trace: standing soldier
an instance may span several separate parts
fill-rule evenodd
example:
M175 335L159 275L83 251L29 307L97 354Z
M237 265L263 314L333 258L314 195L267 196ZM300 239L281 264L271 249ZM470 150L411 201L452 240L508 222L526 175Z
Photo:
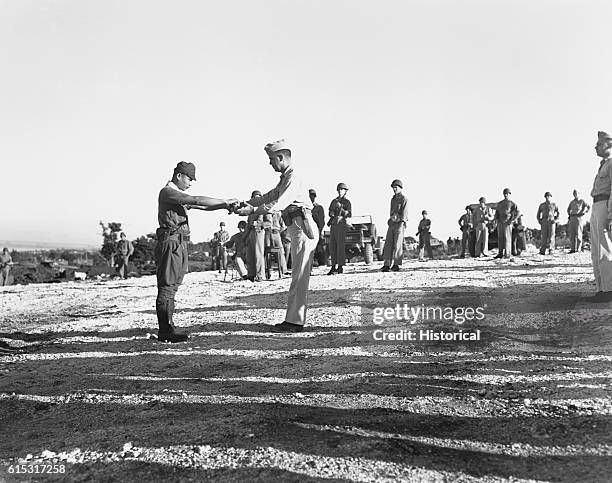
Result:
M498 253L495 259L510 258L512 251L511 245L512 241L512 228L514 223L520 214L518 207L509 197L511 193L510 188L504 188L503 193L504 199L497 204L495 215L495 220L497 221L498 239Z
M214 233L213 238L213 256L216 270L217 269L220 274L222 270L225 271L227 267L227 251L225 245L225 243L229 240L230 236L225 227L225 222L220 222L220 230Z
M128 240L125 233L121 232L119 241L117 247L117 252L118 262L117 271L120 278L127 279L128 277L128 266L129 258L133 255L134 251L134 247L132 243Z
M541 227L541 241L540 254L545 256L547 248L550 255L552 253L555 247L555 230L559 217L559 211L557 205L551 201L553 195L549 192L545 192L545 202L540 204L537 213L537 220Z
M574 199L570 203L567 210L568 216L568 233L570 240L570 253L575 253L580 251L582 242L584 221L583 222L583 217L590 209L590 205L580 198L577 190L573 190L573 195Z
M428 217L428 214L426 210L422 210L422 218L419 223L418 230L416 234L419 238L419 243L418 247L419 251L419 261L425 261L424 254L427 249L427 256L433 260L433 253L430 242L431 235L430 230L431 225L431 221Z
M261 214L281 210L291 241L292 279L288 295L288 303L285 320L272 328L272 332L302 332L306 319L308 289L311 267L315 249L318 239L316 235L316 226L311 216L312 206L307 190L294 171L291 156L291 151L283 139L267 145L264 148L274 171L282 173L277 186L262 196L253 198L243 207L236 211L239 215Z
M265 247L280 248L282 253L278 257L277 263L278 263L282 274L287 274L287 268L285 254L283 244L280 233L285 227L280 212L274 212L264 216L264 224L269 225L265 229ZM269 267L266 267L266 275L269 276Z
M470 232L473 226L472 221L472 209L468 204L465 208L466 213L461 216L458 221L459 226L462 233L460 258L465 258L466 249L468 245L469 240Z
M188 269L188 258L187 245L190 233L186 208L197 208L209 211L220 209L229 208L239 200L232 199L220 199L203 196L191 196L185 193L195 179L195 167L193 163L180 161L174 170L172 178L160 192L158 199L158 217L159 227L156 232L158 242L155 249L155 257L157 268L157 284L158 290L156 302L156 311L159 327L158 340L166 342L181 342L189 339L186 334L175 332L173 322L175 295Z
M595 280L598 292L595 301L612 301L612 204L609 199L612 188L612 163L610 159L612 148L612 136L599 130L598 135L598 141L595 148L598 156L601 160L591 193L593 200L590 223L590 233L591 253Z
M388 228L383 251L384 263L381 271L385 272L392 271L399 271L402 264L403 253L404 233L408 219L407 198L402 192L403 186L401 180L396 179L390 184L394 194L391 199L390 208L390 217L388 221Z
M261 282L265 276L265 242L264 219L263 214L252 214L247 217L247 228L248 232L247 239L247 259L248 279L252 282ZM260 190L254 190L251 195L251 200L261 196Z
M488 223L494 219L494 214L492 209L486 205L486 199L483 197L479 197L479 206L474 209L472 216L472 221L476 234L475 257L488 256L488 238L489 236Z
M344 183L339 183L337 186L338 197L331 202L329 209L329 213L330 219L328 223L330 227L330 238L331 268L328 274L343 273L343 266L346 260L345 247L345 239L347 227L347 219L352 216L352 211L351 202L345 197L349 187Z
M325 215L323 206L315 202L317 194L314 189L309 189L309 196L313 205L312 216L315 223L318 229L318 243L315 252L315 258L320 266L326 265L326 258L324 246L323 230L325 225Z
M5 247L0 255L0 286L5 286L9 285L9 275L11 268L12 263L12 258L9 252L8 248Z

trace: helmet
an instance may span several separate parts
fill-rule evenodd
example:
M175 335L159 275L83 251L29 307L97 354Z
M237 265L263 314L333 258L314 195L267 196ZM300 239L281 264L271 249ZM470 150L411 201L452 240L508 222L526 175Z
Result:
M342 183L338 183L336 190L344 189L348 190L348 186L346 184L341 182Z

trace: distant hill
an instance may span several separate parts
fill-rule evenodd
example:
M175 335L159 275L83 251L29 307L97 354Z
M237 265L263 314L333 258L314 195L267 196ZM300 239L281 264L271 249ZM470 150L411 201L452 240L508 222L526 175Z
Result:
M60 242L38 242L14 240L0 240L0 250L5 247L9 248L9 250L28 251L58 249L94 250L99 250L101 246L82 243Z

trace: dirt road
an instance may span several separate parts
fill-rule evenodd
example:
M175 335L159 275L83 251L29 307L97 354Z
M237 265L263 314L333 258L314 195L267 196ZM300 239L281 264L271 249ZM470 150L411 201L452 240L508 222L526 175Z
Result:
M190 273L178 293L176 323L193 335L187 343L171 345L155 341L155 277L106 282L81 282L0 288L0 481L311 481L326 480L347 481L608 481L612 471L612 402L610 395L612 368L612 304L596 304L585 298L594 293L589 253L577 255L525 256L509 262L473 260L407 261L401 273L380 273L380 265L352 264L345 274L327 277L324 268L314 268L307 332L282 336L267 332L270 324L282 321L289 279L259 283L225 282L217 272ZM426 340L435 336L454 340Z

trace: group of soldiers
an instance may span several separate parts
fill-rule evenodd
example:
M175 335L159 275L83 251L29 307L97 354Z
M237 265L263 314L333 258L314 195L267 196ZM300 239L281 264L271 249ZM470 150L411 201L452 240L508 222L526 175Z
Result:
M292 150L283 139L264 146L268 163L280 176L278 184L264 194L254 191L248 201L188 195L186 191L196 179L196 168L193 163L181 161L175 167L171 179L161 190L158 197L158 227L155 252L157 284L156 313L159 327L158 341L179 342L189 339L187 334L176 331L173 322L175 295L188 269L187 245L190 237L187 211L191 209L210 211L223 209L247 218L239 223L239 233L231 237L217 232L218 246L231 247L238 253L244 253L247 237L254 240L255 253L260 253L261 238L269 227L271 247L281 244L282 219L289 242L292 267L285 320L270 327L273 332L302 332L306 321L309 280L316 247L320 246L324 221L314 213L316 193L306 189L292 160ZM612 136L600 130L595 150L601 161L591 192L593 199L590 224L591 251L597 292L594 301L612 301L612 205L609 201L612 188ZM467 210L459 223L463 230L475 230L478 257L487 253L488 222L496 220L499 244L498 258L509 257L512 249L512 227L521 220L518 206L509 198L510 190L504 189L504 199L498 203L494 215L482 197L476 210ZM407 202L401 180L397 179L390 184L393 191L384 254L383 272L398 271L402 261L404 231L407 223ZM337 187L338 197L333 200L329 209L331 236L330 244L332 260L330 274L342 273L345 256L342 235L350 224L352 206L346 198L347 186L341 183ZM542 251L552 248L554 241L554 226L560 213L547 192L546 199L538 211L538 221L542 223L543 239ZM572 252L578 251L583 218L590 209L576 192L568 210L572 240ZM420 256L429 246L431 222L423 210L418 230ZM252 256L246 254L247 272L258 276L258 260L248 263ZM5 248L2 259L4 268L7 252ZM466 240L464 236L462 252L464 256Z
M507 188L503 190L504 199L497 203L495 210L488 206L484 197L479 198L479 204L474 208L469 205L465 207L465 213L459 218L458 223L462 233L460 258L465 258L470 238L475 237L475 257L488 257L488 237L491 229L497 229L498 239L498 255L494 258L509 258L510 255L517 256L526 248L525 228L522 221L522 215L517 205L509 198L511 191ZM545 201L539 205L536 217L541 229L541 236L540 255L551 254L555 248L555 238L556 226L559 221L560 213L557 205L552 200L552 195L549 191L544 194ZM568 235L570 239L570 253L577 253L581 248L586 214L590 209L590 205L579 197L579 192L574 190L572 200L567 208L568 220Z
M270 278L271 253L275 253L280 275L289 275L291 264L291 243L287 227L280 212L248 215L246 221L242 220L237 224L238 232L231 236L225 228L225 222L220 222L220 230L214 233L211 245L214 268L220 272L227 270L229 261L233 264L241 279L253 282L260 282L265 278ZM323 231L325 224L325 215L323 207L315 201L317 196L316 190L311 188L308 193L312 206L312 217L316 227L318 241L314 257L319 265L323 265L327 262L323 243ZM251 195L252 200L263 196L259 190L254 190Z

